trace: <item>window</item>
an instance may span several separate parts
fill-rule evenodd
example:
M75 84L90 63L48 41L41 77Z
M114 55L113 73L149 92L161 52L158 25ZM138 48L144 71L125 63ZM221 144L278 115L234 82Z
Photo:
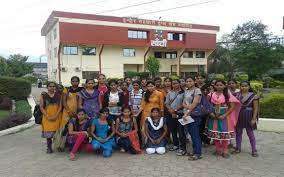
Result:
M168 40L172 40L183 41L183 34L179 33L168 33Z
M54 56L56 59L57 55L57 48L58 47L54 48Z
M96 55L96 48L94 47L83 47L82 50L82 55Z
M147 39L147 32L146 31L142 31L128 30L128 38L135 39Z
M165 55L166 53L166 58L169 59L173 59L177 58L177 52L166 52Z
M184 52L183 57L184 58L193 58L193 52L191 51L187 51L189 52Z
M53 38L56 39L57 37L57 29L55 27L53 30Z
M154 52L154 57L157 58L163 58L163 53L161 52Z
M130 57L134 57L135 55L135 49L123 49L123 56Z
M78 47L74 46L65 46L63 49L63 54L66 55L77 55L78 53Z
M205 51L196 51L196 58L205 58Z
M98 77L99 73L99 71L82 71L82 78L85 79L94 79Z

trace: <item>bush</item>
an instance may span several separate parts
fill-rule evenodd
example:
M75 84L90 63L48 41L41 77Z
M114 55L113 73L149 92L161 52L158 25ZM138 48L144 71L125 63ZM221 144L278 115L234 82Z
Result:
M133 77L139 76L139 72L131 71L127 71L125 74L126 77L135 78Z
M31 92L31 84L30 82L23 79L14 78L10 77L0 77L0 93L4 94L3 95L8 97L12 99L18 100L22 100L27 98Z
M32 84L36 84L37 82L37 77L29 76L25 76L27 77L20 77L23 79L28 81Z
M0 131L3 130L19 125L20 125L25 123L31 118L25 115L19 114L15 114L5 119L0 121Z
M261 99L260 104L260 117L269 118L284 118L284 94L282 93L270 93L272 94L268 94L265 98Z
M179 76L173 75L171 75L170 78L173 79L180 79Z
M213 74L209 74L208 77L209 80L225 80L225 76L223 74L219 74L211 73Z
M27 101L25 100L19 100L21 101L16 101L15 105L16 107L16 113L24 115L30 117L32 117L31 107Z
M7 97L5 97L1 99L0 97L0 110L11 110L13 105L13 103L11 99Z
M238 74L236 79L238 80L236 81L248 81L249 77L248 74Z
M282 89L280 88L284 89L284 81L275 80L271 82L270 85L271 88L279 88Z
M260 81L251 81L250 84L252 89L256 94L260 96L262 93L263 87L263 83Z
M272 77L268 76L264 76L262 79L266 88L270 88L271 86L271 84L274 80Z

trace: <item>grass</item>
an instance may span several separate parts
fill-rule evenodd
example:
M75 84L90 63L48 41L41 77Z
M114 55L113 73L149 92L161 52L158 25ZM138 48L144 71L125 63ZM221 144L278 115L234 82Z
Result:
M30 117L32 116L31 108L29 104L26 100L19 100L21 101L16 101L15 105L16 107L16 113L22 114L27 116Z
M0 110L0 120L7 118L10 114L10 111Z

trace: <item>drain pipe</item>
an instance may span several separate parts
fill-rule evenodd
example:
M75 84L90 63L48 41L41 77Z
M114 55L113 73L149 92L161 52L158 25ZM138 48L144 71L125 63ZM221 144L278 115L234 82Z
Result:
M99 73L102 74L102 70L101 65L102 61L101 63L101 55L103 51L104 48L104 44L102 44L99 52Z
M178 59L177 72L177 76L180 76L180 70L181 58L185 52L186 48L185 50L184 48Z
M57 55L58 59L58 76L59 84L63 83L61 81L61 65L60 58L61 54L60 56L61 52L61 43L59 43L58 51Z
M144 55L144 67L143 68L145 73L146 69L144 68L146 68L145 63L146 65L146 57L149 52L151 47L148 47Z

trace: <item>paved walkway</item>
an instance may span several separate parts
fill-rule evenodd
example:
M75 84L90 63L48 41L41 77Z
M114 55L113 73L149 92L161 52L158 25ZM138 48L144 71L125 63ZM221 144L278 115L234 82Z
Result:
M258 149L261 157L257 158L251 157L247 137L244 138L243 153L237 156L233 156L229 159L224 159L220 157L216 157L212 155L214 147L203 149L203 159L195 162L188 161L186 157L177 157L174 153L170 152L164 155L133 155L115 152L111 158L104 158L98 155L82 153L78 155L78 161L70 161L68 158L68 153L54 153L50 155L45 153L46 147L44 139L40 139L40 127L36 126L32 128L16 134L4 136L0 138L0 177L80 177L85 177L89 176L95 177L134 177L143 176L147 177L156 176L167 176L171 177L178 176L192 176L196 177L201 176L207 177L212 176L216 177L231 176L241 177L245 176L249 177L272 176L284 177L284 171L283 167L284 161L284 134L264 132L256 132Z

